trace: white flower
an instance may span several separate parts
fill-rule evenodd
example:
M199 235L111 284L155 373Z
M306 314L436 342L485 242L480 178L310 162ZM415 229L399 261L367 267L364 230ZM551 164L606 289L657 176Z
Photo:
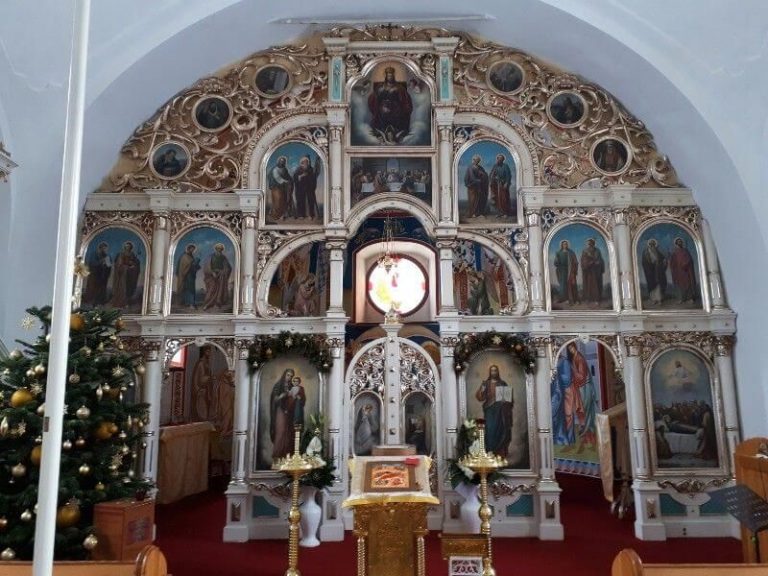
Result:
M468 479L471 480L474 478L475 472L466 466L461 464L458 464L458 466Z
M498 336L494 336L492 339L493 344L497 345L497 346L501 344L501 338Z
M479 437L471 444L468 451L470 455L475 456L476 456L482 453L482 448Z
M289 336L285 341L285 346L289 348L292 346L293 342L291 338Z
M476 422L473 420L469 419L465 419L463 424L466 429L472 429L476 427Z
M319 455L322 451L322 442L318 436L314 436L309 443L306 450L306 454L309 456L314 456Z

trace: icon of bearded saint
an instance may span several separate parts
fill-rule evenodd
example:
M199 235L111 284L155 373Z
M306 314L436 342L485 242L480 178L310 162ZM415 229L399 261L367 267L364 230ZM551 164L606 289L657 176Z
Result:
M386 143L398 143L409 133L413 104L405 82L396 80L394 67L386 67L385 72L385 78L383 82L375 82L371 93L368 98L368 106L372 116L370 123L371 128L379 139Z

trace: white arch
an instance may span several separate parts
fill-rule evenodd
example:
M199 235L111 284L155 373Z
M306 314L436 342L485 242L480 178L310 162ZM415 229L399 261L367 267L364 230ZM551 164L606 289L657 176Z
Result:
M385 200L374 197L357 204L350 212L346 219L347 231L347 239L352 238L356 235L360 226L366 218L377 212L385 212L395 210L401 210L407 212L419 220L430 237L434 238L437 222L433 213L418 200L406 194L393 193Z
M262 175L265 161L272 150L285 134L295 129L304 127L309 128L316 126L325 127L327 123L327 116L320 114L301 114L287 117L279 116L271 120L255 133L249 145L245 160L243 164L243 180L242 189L263 189ZM328 164L326 154L310 142L305 143L313 148L322 156L325 167L324 173L328 172Z

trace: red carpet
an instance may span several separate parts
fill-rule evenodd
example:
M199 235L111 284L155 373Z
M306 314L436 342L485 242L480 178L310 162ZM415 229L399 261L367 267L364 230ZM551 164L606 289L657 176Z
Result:
M644 542L634 539L632 519L619 520L610 514L607 503L602 499L599 481L563 475L562 518L565 528L566 540L562 542L543 542L536 539L494 539L494 563L499 576L609 576L611 563L617 552L626 547L633 547L645 562L741 562L740 541L733 539L675 539L662 542ZM283 576L286 567L287 541L253 541L241 544L223 543L221 537L225 515L225 498L219 493L209 492L169 505L159 506L157 512L158 544L168 558L170 572L175 576ZM299 568L303 576L355 576L355 545L349 532L344 542L325 542L316 549L300 548ZM441 559L437 533L430 533L427 545L427 573L431 576L447 575L447 563Z

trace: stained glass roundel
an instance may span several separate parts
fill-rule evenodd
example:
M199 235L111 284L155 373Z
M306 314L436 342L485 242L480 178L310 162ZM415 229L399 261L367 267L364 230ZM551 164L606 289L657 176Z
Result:
M368 273L367 284L367 290L368 296L373 306L382 313L387 313L392 309L399 314L404 315L412 313L422 305L427 295L426 275L422 267L409 257L396 255L394 265L388 270L380 264L374 265Z

